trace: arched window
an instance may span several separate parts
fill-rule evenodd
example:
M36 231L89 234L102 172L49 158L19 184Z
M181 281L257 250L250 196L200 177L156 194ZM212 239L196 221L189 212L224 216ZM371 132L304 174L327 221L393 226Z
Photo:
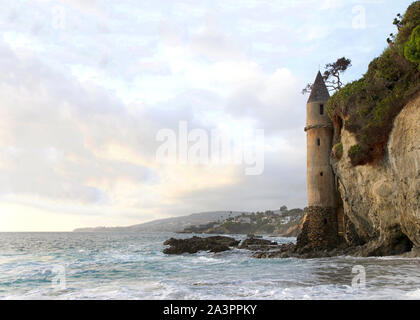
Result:
M323 176L323 172L320 172L320 176Z
M324 113L324 104L321 104L320 107L320 115L323 115Z
M321 139L317 138L317 145L320 146L320 140Z

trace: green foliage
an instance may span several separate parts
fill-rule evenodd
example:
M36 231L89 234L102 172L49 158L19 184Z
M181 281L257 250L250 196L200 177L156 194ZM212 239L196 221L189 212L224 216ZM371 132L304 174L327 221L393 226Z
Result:
M349 149L348 154L348 155L350 158L352 165L356 166L357 165L364 164L364 154L365 150L364 149L361 145L357 144L358 145L354 145Z
M399 45L404 44L409 39L412 32L418 25L420 20L420 1L414 1L408 8L398 27L398 34L396 38L396 44Z
M410 61L417 64L419 69L420 67L420 26L417 26L413 31L411 35L410 41L407 42L404 48L404 56Z
M238 233L238 234L242 233L246 233L253 232L254 230L254 226L248 223L243 223L241 224L230 221L229 222L225 222L222 226L220 226L222 230L227 230L227 233Z
M259 233L269 233L267 234L273 233L273 232L275 228L275 226L271 224L265 224L261 226L257 229L258 234Z
M365 92L366 86L364 79L359 79L361 80L354 81L348 84L340 90L335 93L329 100L327 104L327 112L332 120L334 114L338 111L343 114L346 114L346 107L349 101L354 100L355 96L356 97L362 96Z
M418 46L420 37L420 1L416 1L408 8L406 13L398 23L399 32L396 38L395 43L391 42L389 47L369 64L368 70L362 78L347 85L333 95L327 103L327 111L333 122L339 119L344 119L344 129L355 134L358 144L350 149L348 155L353 165L361 165L372 162L382 157L395 118L404 106L420 89L419 54ZM340 141L337 136L335 141Z
M390 47L385 50L380 58L376 60L374 65L372 65L372 68L375 73L372 78L372 80L380 80L391 83L398 81L401 77L404 71L396 63L398 52L391 47Z
M361 153L362 147L361 149L360 145L354 145L351 147L350 148L348 152L349 156L353 156L359 153L360 151Z
M340 143L335 144L333 148L333 154L335 159L340 160L342 158L343 154L343 145L340 141Z

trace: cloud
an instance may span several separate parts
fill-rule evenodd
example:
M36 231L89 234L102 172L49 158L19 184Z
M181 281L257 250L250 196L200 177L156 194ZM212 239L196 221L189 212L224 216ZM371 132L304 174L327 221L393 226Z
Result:
M237 117L248 117L257 120L258 127L267 130L267 132L288 130L303 126L305 117L305 110L301 107L305 105L304 99L299 92L299 82L288 69L278 69L272 74L265 74L261 72L257 72L251 77L242 83L229 97L227 104L227 110Z
M299 147L295 148L283 147L279 143L273 152L266 152L264 172L260 175L256 176L244 176L239 168L237 170L237 180L235 184L232 184L199 190L190 189L188 192L181 195L182 203L187 202L196 212L205 211L207 207L216 210L229 210L260 211L270 209L275 209L284 204L290 207L301 207L306 201L306 186L304 173L306 169L306 158L302 151Z
M226 34L218 27L215 16L208 15L205 23L196 33L192 35L190 42L190 50L194 53L205 57L211 61L224 60L244 59L244 55L241 51L239 45L234 42L236 41Z
M133 1L106 2L74 0L28 2L22 1L4 2L0 15L2 34L0 40L0 115L2 122L0 129L0 226L9 225L8 230L29 230L26 220L42 231L42 224L36 218L47 220L48 229L53 230L53 220L62 230L82 226L132 224L161 217L219 209L260 210L283 205L304 207L305 203L305 135L303 131L306 99L299 91L316 75L317 67L344 55L353 59L353 67L345 76L350 81L366 71L367 63L385 47L384 39L392 30L392 18L411 2L407 0L384 4L381 0L366 1L367 29L353 30L351 7L359 1L324 1L320 4L314 0L290 1L238 1L217 0L198 3L192 0L143 2L139 5ZM161 128L178 131L179 121L187 121L189 129L199 128L209 132L213 129L251 132L256 129L265 129L265 171L259 176L246 176L242 165L207 166L203 165L162 165L154 159L157 147L156 134Z
M96 0L58 0L59 4L60 2L71 7L84 13L98 15L102 13L102 11L98 5Z
M54 200L78 201L84 203L106 203L109 196L102 188L89 185L91 181L103 179L108 180L124 178L140 183L153 181L153 170L139 163L131 163L129 159L102 159L96 156L95 151L105 149L112 141L117 145L131 144L129 148L135 148L139 154L146 154L152 159L153 149L136 141L140 134L148 132L148 124L144 123L141 130L137 128L138 122L127 115L123 104L107 92L88 85L84 86L70 78L50 69L40 61L32 57L18 56L1 44L0 49L0 62L3 73L0 83L0 96L2 101L0 112L5 124L1 127L1 168L2 176L0 189L3 194L10 193L36 195Z
M186 86L200 88L195 90L203 97L197 101L203 101L212 114L219 112L247 120L251 119L256 122L259 128L265 129L269 132L287 130L304 126L305 108L300 107L306 104L305 99L300 93L302 85L299 80L289 69L282 67L267 71L263 70L261 66L241 53L227 36L211 30L207 21L200 30L192 36L191 40L178 38L174 41L165 42L161 49L161 55L165 57L171 72L171 78L174 83L182 83ZM188 105L194 106L194 113L200 113L200 102L192 102L194 95L191 89L167 103L177 105L181 96L187 97ZM204 54L208 59L203 61L199 58Z
M119 79L108 79L111 70L96 69L89 59L74 57L79 63L67 65L58 62L62 57L66 61L68 55L54 57L57 63L50 62L51 52L43 57L26 45L11 46L14 40L0 43L0 66L3 71L0 81L0 113L6 124L0 130L0 195L6 203L27 206L50 212L62 212L79 215L97 215L101 211L108 221L120 217L122 222L139 217L157 218L169 214L183 214L197 210L212 210L217 206L229 207L238 201L226 196L238 190L250 196L253 191L246 191L256 180L261 187L267 176L256 179L244 177L244 168L233 165L220 166L178 165L163 166L155 162L155 152L158 145L155 136L158 130L164 128L178 130L179 121L188 121L189 129L202 128L208 131L226 125L239 128L255 121L265 129L274 131L287 123L287 128L294 128L288 122L273 121L273 110L284 110L279 101L288 105L287 96L296 87L296 81L288 69L280 68L273 72L264 72L258 64L248 59L230 37L222 33L211 21L207 21L190 37L184 37L172 28L161 29L164 41L156 56L148 62L142 58L134 65L144 72L133 76L123 70ZM137 104L122 100L120 87L131 80L138 92L137 97L152 97ZM173 87L172 91L162 87L166 84ZM214 204L205 199L215 199ZM193 194L191 201L184 201ZM38 44L41 39L32 39ZM104 88L109 85L117 89ZM277 201L270 197L270 203Z
M179 120L188 120L191 127L202 127L203 122L194 119L199 109L206 110L212 95L198 91L180 95L177 99L155 108L131 109L111 93L88 82L81 82L57 70L52 70L41 60L28 53L19 54L2 43L0 47L0 66L4 72L0 80L0 115L4 120L5 125L1 127L0 162L0 195L4 201L47 210L67 211L72 208L74 214L97 214L98 210L106 212L110 210L124 221L124 212L128 212L133 220L133 210L144 214L148 212L150 219L166 214L162 209L180 203L180 195L193 189L199 191L235 183L235 168L211 168L178 165L162 167L155 160L155 152L158 144L155 138L156 132L163 127L176 130ZM172 105L172 111L167 109ZM184 212L189 210L187 205Z

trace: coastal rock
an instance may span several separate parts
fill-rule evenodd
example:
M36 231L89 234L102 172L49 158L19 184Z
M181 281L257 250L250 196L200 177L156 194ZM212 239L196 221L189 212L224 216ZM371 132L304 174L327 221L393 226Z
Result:
M278 246L277 250L267 251L258 251L253 254L252 257L257 258L285 258L297 256L296 251L296 245L292 243L288 243L290 244L285 244Z
M215 236L204 238L195 236L187 239L179 239L171 238L164 242L164 245L168 245L171 247L164 249L163 253L167 254L171 254L196 253L200 251L220 252L230 250L230 247L237 247L240 241L235 240L234 238L221 236Z
M364 254L363 247L358 246L356 247L350 247L344 244L341 244L335 248L329 249L315 249L310 245L302 247L297 246L297 244L289 243L278 246L276 250L266 251L258 251L253 253L252 257L257 258L294 258L305 259L322 258L329 257L350 255L355 256L363 256Z
M242 242L239 247L240 249L257 250L264 250L271 248L272 246L276 246L279 244L276 242L272 241L254 237L255 236L251 236L244 240Z
M341 160L333 162L333 168L338 180L339 189L343 203L345 217L351 222L353 230L345 230L345 239L349 245L353 241L366 244L359 252L360 255L393 255L408 252L413 247L412 255L416 255L420 246L420 145L419 141L420 133L420 95L407 104L394 121L393 128L387 146L385 156L377 163L368 165L352 166L348 157L344 156ZM346 130L341 129L341 140L343 147L343 154L347 155L350 147L356 143L354 136Z

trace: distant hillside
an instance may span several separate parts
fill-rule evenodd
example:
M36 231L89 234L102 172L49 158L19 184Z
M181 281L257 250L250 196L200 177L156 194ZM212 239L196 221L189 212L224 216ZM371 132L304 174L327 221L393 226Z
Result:
M234 211L218 211L214 212L208 212L196 213L185 216L155 220L150 222L124 227L106 227L84 228L75 229L74 232L175 232L180 231L189 226L204 224L214 221L220 220L224 220L230 217L234 217L247 212L243 211L238 212Z
M221 219L207 223L193 226L186 227L181 233L196 233L219 234L265 234L287 236L297 236L302 222L304 213L302 209L295 209L287 210L287 206L283 206L280 210L272 211L245 213L235 216L228 217L227 219Z

